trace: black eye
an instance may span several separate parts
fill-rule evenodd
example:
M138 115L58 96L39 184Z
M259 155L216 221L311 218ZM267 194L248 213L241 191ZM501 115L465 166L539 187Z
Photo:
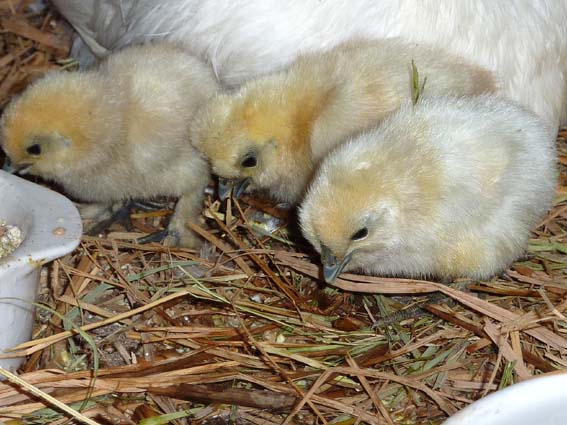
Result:
M242 160L241 165L242 167L249 168L255 167L257 164L257 162L255 154L249 154Z
M368 236L368 229L365 227L360 229L351 236L351 240L356 241L363 239Z
M34 144L30 146L29 146L26 150L28 154L36 156L41 154L41 146L38 144Z

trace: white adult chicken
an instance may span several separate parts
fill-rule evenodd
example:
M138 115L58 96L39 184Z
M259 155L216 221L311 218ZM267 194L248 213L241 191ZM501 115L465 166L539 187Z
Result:
M443 48L495 73L501 81L504 94L531 108L554 129L560 122L567 125L567 39L564 26L567 21L567 2L560 0L516 0L512 2L488 0L463 1L457 0L358 0L353 2L333 0L108 0L52 0L75 27L95 55L100 57L117 48L156 37L162 37L183 42L186 48L212 63L217 74L224 83L236 85L249 78L281 68L296 58L299 53L328 48L354 37L382 38L399 37L418 43L427 43Z

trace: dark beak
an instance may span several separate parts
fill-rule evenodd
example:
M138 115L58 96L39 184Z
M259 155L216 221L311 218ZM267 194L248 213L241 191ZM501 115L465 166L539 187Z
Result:
M11 162L9 158L7 157L6 156L2 170L9 173L15 173L16 169L13 167Z
M347 254L344 258L340 259L334 256L331 252L326 246L322 246L321 255L321 259L323 266L323 276L326 283L332 284L336 278L340 275L343 270L350 261L352 256L352 253Z
M223 201L229 197L231 192L233 197L237 199L242 195L251 182L251 177L235 180L224 179L219 177L218 194L220 200Z
M19 173L20 174L25 174L28 170L33 164L27 163L22 164L16 167L14 167L12 163L8 157L6 157L4 164L2 168L3 171L13 174Z

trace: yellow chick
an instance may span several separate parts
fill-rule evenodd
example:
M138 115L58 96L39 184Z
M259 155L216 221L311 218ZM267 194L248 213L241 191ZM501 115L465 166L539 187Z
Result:
M332 149L340 143L379 122L399 107L403 101L410 98L412 81L412 61L414 61L422 78L426 78L423 95L455 93L472 95L495 90L496 84L491 74L441 50L391 39L376 41L361 40L344 44L325 52L311 53L301 56L286 70L247 83L235 92L220 94L197 117L192 128L192 137L197 147L209 157L213 170L219 177L230 180L228 188L221 185L219 192L222 198L232 185L236 194L241 194L247 185L249 189L268 189L273 198L293 204L300 199L317 163Z
M325 280L330 283L344 270L357 270L368 274L416 277L435 277L446 280L458 277L485 279L506 269L523 251L531 229L551 206L556 183L554 135L538 117L512 102L492 95L468 98L432 97L416 105L405 105L380 126L362 134L337 149L324 160L300 208L300 222L303 233L321 255Z
M183 246L192 246L198 241L185 225L187 219L194 219L200 211L204 189L209 179L209 168L206 160L189 141L189 125L199 107L219 89L213 72L203 63L174 46L166 44L151 44L128 48L111 56L96 69L83 72L63 72L51 74L33 84L5 110L1 124L1 145L15 167L22 174L29 173L58 183L72 196L80 200L98 204L88 212L89 218L118 203L132 199L147 199L159 196L178 196L179 200L169 226L169 233L173 243Z

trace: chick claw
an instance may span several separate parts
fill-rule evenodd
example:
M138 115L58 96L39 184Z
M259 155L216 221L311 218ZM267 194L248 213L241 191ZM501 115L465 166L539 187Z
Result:
M192 232L187 232L183 235L176 230L170 228L168 229L159 231L152 233L140 238L136 239L136 243L143 244L154 242L162 242L165 246L174 247L194 247L198 246L200 241L194 236Z
M132 210L135 209L143 211L153 211L165 208L162 203L150 201L129 201L123 204L113 204L107 207L97 209L96 206L88 205L81 209L81 215L85 218L92 218L94 222L87 228L87 233L91 235L97 235L105 231L112 223L120 223L130 232L135 231L131 219Z
M145 244L153 242L160 242L169 237L174 237L171 232L166 229L163 230L154 232L147 235L143 237L139 238L136 239L136 243L141 244Z
M426 306L444 303L450 306L457 304L455 300L449 296L439 292L428 295L426 300L422 303L410 307L404 310L396 311L385 316L378 320L372 325L372 329L379 329L406 320L420 317L424 314L432 314L427 311ZM464 292L469 292L468 287L471 284L477 283L476 281L469 279L462 279L464 280L442 282L445 285Z

